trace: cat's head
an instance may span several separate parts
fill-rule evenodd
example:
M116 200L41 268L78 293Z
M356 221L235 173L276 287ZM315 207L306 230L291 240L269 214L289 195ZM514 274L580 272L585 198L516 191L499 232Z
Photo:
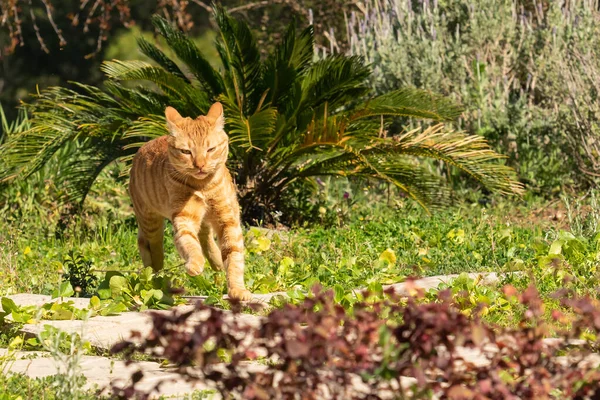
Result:
M218 102L213 104L206 115L195 118L183 117L172 107L166 107L165 114L169 133L168 144L169 158L173 166L182 174L199 179L203 179L211 175L226 162L228 154L228 137L224 130L223 106Z

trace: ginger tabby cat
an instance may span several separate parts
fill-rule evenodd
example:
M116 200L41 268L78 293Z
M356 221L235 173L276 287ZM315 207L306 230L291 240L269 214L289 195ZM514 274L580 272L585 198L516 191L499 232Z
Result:
M219 103L214 103L206 115L194 119L184 118L172 107L167 107L165 112L169 134L150 141L141 147L134 158L130 175L129 190L139 228L138 245L143 263L157 271L163 268L163 241L164 221L166 217L173 223L175 245L185 264L188 274L195 275L202 273L206 257L213 269L221 269L225 266L229 297L247 301L252 297L244 282L244 243L240 220L240 213L235 186L226 165L228 153L228 137L224 130L223 106ZM213 232L217 234L220 249L214 241Z

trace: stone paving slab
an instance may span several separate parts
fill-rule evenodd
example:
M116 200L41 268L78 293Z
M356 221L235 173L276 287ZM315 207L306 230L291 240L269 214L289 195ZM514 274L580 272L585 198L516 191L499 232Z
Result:
M79 365L80 371L87 379L84 389L102 389L101 394L110 394L111 384L118 388L124 388L130 383L128 379L134 372L141 370L145 376L136 384L136 389L143 392L151 392L159 382L159 389L152 397L156 398L162 396L173 396L178 399L197 390L208 391L214 388L198 379L190 382L170 368L164 368L158 363L145 361L127 365L122 361L96 356L82 356ZM54 359L44 352L15 352L9 355L6 349L0 349L0 362L5 356L7 360L0 364L0 373L21 373L33 378L51 376L64 371ZM351 377L352 390L361 393L369 393L370 389L356 374ZM241 370L254 373L261 372L267 369L265 365L253 362L246 362L241 365ZM400 377L400 383L404 390L408 390L418 381L410 377ZM206 393L208 400L218 400L222 397L216 393ZM217 364L214 369L225 371L225 364ZM389 398L383 393L383 398Z
M161 367L158 363L145 361L132 364L128 366L122 361L96 356L82 356L79 365L81 372L87 379L84 389L92 389L96 386L101 389L107 394L111 383L121 388L125 387L130 383L127 379L136 371L143 370L144 376L141 381L136 385L136 389L143 391L149 391L159 382L165 382L160 386L160 390L156 397L161 395L182 397L197 390L210 390L211 388L200 381L187 382L183 377L171 370ZM3 373L21 373L33 378L51 376L63 371L54 359L41 352L15 352L10 360L3 363L0 370ZM214 400L222 398L217 394L209 395L208 399ZM6 349L0 349L0 357L5 357L7 353Z
M164 313L169 313L173 310L183 313L194 309L194 305L182 305L164 311L152 310L141 312L124 312L115 316L98 316L85 320L42 320L35 324L24 324L21 331L30 335L37 335L43 330L45 325L50 325L70 334L77 333L85 340L90 342L93 347L103 350L108 350L115 344L125 339L130 339L132 331L138 331L144 336L150 332L152 326L149 312ZM50 296L30 294L21 294L9 296L19 306L33 305L40 306L53 300ZM249 314L241 314L234 317L243 325L258 326L260 321L261 317ZM76 300L76 307L86 308L89 303L89 299L75 298L65 298L64 301ZM196 313L188 321L193 322L200 322L206 319L207 313ZM232 313L225 311L225 318L234 318Z
M88 341L94 347L103 350L108 350L116 343L131 337L131 331L139 331L143 336L149 333L151 329L151 321L147 315L140 313L124 313L120 315L112 317L95 317L86 321L82 320L66 320L50 321L44 320L34 324L24 324L21 330L26 334L35 335L44 330L44 326L49 325L59 329L70 334L79 334L83 340Z
M14 301L16 305L21 306L35 306L39 307L46 303L55 302L61 300L58 298L52 299L52 297L48 295L21 293L23 294L18 294L6 296ZM73 301L75 308L87 308L89 305L90 299L86 298L62 298L66 301ZM3 308L0 304L0 310Z

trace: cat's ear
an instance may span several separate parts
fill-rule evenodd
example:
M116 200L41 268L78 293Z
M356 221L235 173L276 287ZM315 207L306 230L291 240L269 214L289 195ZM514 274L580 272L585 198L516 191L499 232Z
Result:
M183 118L175 108L168 106L165 110L165 115L167 123L167 127L171 135L173 135L180 129L176 126L178 122L183 119Z
M213 124L216 130L223 130L225 121L224 122L223 105L219 102L215 102L210 108L206 116Z

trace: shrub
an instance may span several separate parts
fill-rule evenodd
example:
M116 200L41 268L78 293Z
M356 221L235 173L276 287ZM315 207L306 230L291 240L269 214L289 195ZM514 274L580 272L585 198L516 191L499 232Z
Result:
M348 24L349 38L353 54L365 56L374 66L373 86L381 93L400 87L415 87L433 90L454 98L467 108L458 124L469 133L485 135L497 148L509 155L521 176L533 189L547 193L558 190L566 184L587 185L600 174L598 148L598 97L600 66L600 26L596 23L600 16L596 1L580 0L567 2L515 0L511 1L495 0L470 1L466 0L433 1L371 0L360 14L352 14Z
M388 135L388 117L399 116L448 122L460 115L461 108L441 96L417 89L399 89L377 97L370 97L367 81L371 73L360 58L337 55L313 62L313 28L297 33L294 23L289 27L280 46L263 61L255 39L245 22L233 19L217 6L215 17L220 29L217 45L223 69L215 70L189 38L161 18L155 18L154 23L180 62L171 59L153 43L140 39L140 49L158 65L137 61L113 61L105 63L103 68L108 78L104 90L79 84L77 90L53 88L41 93L37 102L29 106L33 127L22 134L12 136L0 150L0 158L5 163L0 169L0 180L25 178L43 166L54 153L73 142L78 143L77 151L69 152L67 164L52 176L65 188L64 199L81 205L100 171L115 160L128 160L145 141L166 134L163 112L166 105L173 105L184 115L193 117L206 112L212 101L221 101L225 106L231 146L230 166L239 189L244 219L249 222L269 221L276 211L284 211L284 192L295 184L303 184L318 176L346 176L379 180L395 185L423 206L442 204L448 197L439 177L417 162L415 157L426 157L443 161L466 172L490 189L503 193L519 193L521 189L510 168L496 162L500 156L491 150L482 138L448 130L439 124L424 130L414 129L399 135ZM143 82L131 89L131 82Z
M414 398L538 399L551 398L583 398L599 395L600 372L588 357L597 343L593 340L572 348L573 340L585 333L598 333L600 313L596 302L588 298L577 298L568 293L557 293L563 304L578 315L556 341L544 341L548 326L542 321L543 306L535 288L531 287L520 294L511 286L506 286L503 291L508 301L525 309L522 319L516 328L497 328L482 321L476 316L470 318L456 309L449 291L441 292L436 300L425 304L419 295L404 301L390 291L382 297L368 297L348 311L334 302L334 293L317 291L298 305L289 304L273 311L255 327L242 323L243 319L227 318L224 311L197 304L195 312L152 314L153 330L138 346L128 340L118 344L111 351L130 357L137 352L163 357L180 367L179 372L189 377L211 382L225 398L264 399L268 398L313 399L329 397L343 399ZM244 361L257 358L258 353L264 355L264 367L251 369ZM479 355L479 361L471 363L463 359L468 351ZM553 318L566 324L564 313L553 311ZM404 377L413 377L413 383L407 389ZM134 385L126 389L132 394L136 391ZM200 322L196 315L203 315Z

